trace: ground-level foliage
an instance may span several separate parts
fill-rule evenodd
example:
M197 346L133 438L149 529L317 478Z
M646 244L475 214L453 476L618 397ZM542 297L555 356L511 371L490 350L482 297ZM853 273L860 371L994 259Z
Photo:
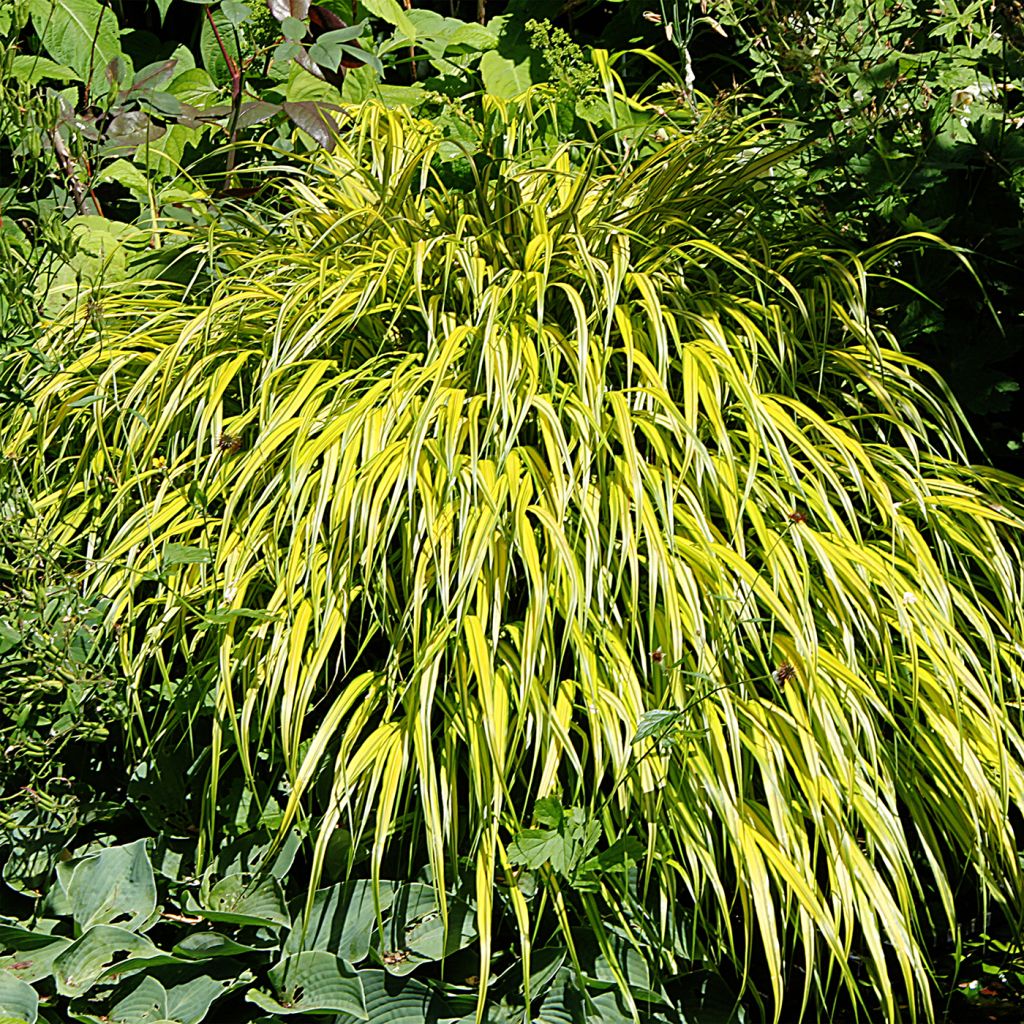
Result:
M368 102L352 110L334 149L269 182L260 214L214 224L179 254L193 283L111 284L52 327L21 366L25 404L3 419L3 447L32 494L23 527L50 538L120 652L138 748L201 798L194 875L215 869L224 836L261 826L278 831L271 859L295 836L309 836L310 915L334 897L313 894L317 883L366 878L379 914L395 884L430 883L444 953L473 941L478 1014L494 1013L503 980L490 976L510 928L527 1004L551 981L545 943L560 934L568 998L602 1020L591 998L614 983L618 1013L641 1014L681 972L726 964L776 1011L825 1004L840 992L896 1018L900 1000L918 1015L930 1009L929 947L975 898L1018 920L1024 895L1012 822L1024 803L1020 697L1023 605L1017 480L964 462L954 407L941 383L870 318L873 269L885 253L848 254L757 215L776 193L767 138L751 124L693 115L629 148L537 145L553 117L543 90L518 101L485 100L475 157L455 160L430 122ZM153 910L92 914L98 854L88 849L50 897L50 919L70 918L76 943L127 913L137 944ZM333 941L283 952L326 955L339 992L351 992L351 957ZM217 921L212 895L217 869L183 913ZM378 940L379 960L410 953Z

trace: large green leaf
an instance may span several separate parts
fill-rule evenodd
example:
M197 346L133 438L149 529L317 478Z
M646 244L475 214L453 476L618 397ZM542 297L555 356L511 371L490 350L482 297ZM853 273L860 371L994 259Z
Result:
M270 842L265 832L248 832L224 842L216 852L214 859L215 873L220 876L239 874L251 876L267 874L280 880L285 878L301 846L301 837L295 834L289 836L280 844L276 846Z
M70 67L36 55L19 55L13 58L11 67L12 75L27 84L33 85L42 79L53 79L59 81L72 81L81 80L82 76Z
M28 983L32 983L50 976L53 970L53 963L57 956L72 943L72 939L62 937L44 936L48 940L46 945L15 947L15 952L0 959L0 970L5 971L12 976Z
M492 95L505 99L512 99L526 92L533 84L531 72L531 60L528 54L517 59L504 56L496 50L487 50L481 59L480 68L485 88Z
M109 63L121 56L118 24L113 11L96 0L30 0L29 5L33 26L48 54L57 62L69 67L96 92L105 93L107 88L105 72Z
M441 915L433 887L424 883L414 882L403 885L396 893L391 909L387 933L390 947L379 952L388 971L399 976L407 974L423 963L441 960L470 944L477 936L475 911L464 899L449 896L447 900L447 919Z
M138 840L126 846L108 848L86 857L75 864L67 888L67 894L76 924L84 931L96 924L116 924L128 930L135 930L148 920L155 910L157 893L154 873L147 854L145 840Z
M58 920L44 918L36 920L35 927L30 928L10 920L0 921L0 949L6 950L10 949L29 950L47 946L55 941L55 936L51 934L58 925Z
M452 1018L452 1009L440 989L411 978L399 979L381 970L364 970L359 972L365 996L366 1018L362 1018L346 1013L339 1014L334 1024L356 1024L363 1019L367 1019L372 1024L431 1024Z
M270 927L286 926L290 923L281 888L277 880L271 877L254 882L249 875L234 874L220 880L212 888L201 906L192 902L188 904L189 910L213 921Z
M108 925L98 925L91 928L58 955L53 962L53 973L59 994L74 998L82 995L102 978L127 976L149 966L175 962L174 958L163 953L148 939L122 928Z
M394 26L404 35L413 40L416 34L416 27L396 0L361 0L363 6L367 11Z
M373 883L368 880L358 879L317 891L308 918L308 922L304 923L304 901L298 901L292 906L293 926L284 944L283 953L289 954L307 950L321 950L328 951L353 964L361 962L368 955L372 936L377 929L378 915L375 904ZM384 915L394 900L394 885L383 881L379 887L380 912Z
M0 1018L9 1017L25 1024L36 1024L38 1010L38 997L34 989L28 984L4 971L0 971Z
M125 1024L151 1024L156 1021L172 1021L176 1024L199 1024L206 1016L214 1001L225 993L228 983L216 980L208 976L200 976L167 989L154 977L147 976L112 1008L109 1015L111 1020Z
M234 957L255 954L269 955L270 949L242 944L229 937L216 932L204 932L192 932L174 946L172 951L174 955L184 959L200 961L222 957Z
M200 52L203 66L209 73L214 81L223 84L229 80L230 75L228 58L237 66L240 57L239 34L237 29L220 9L210 8L213 25L204 10L200 35Z
M342 959L324 951L305 951L287 957L268 974L277 999L271 998L256 989L247 993L246 998L263 1009L279 1015L343 1013L364 1021L368 1019L363 988L359 973Z

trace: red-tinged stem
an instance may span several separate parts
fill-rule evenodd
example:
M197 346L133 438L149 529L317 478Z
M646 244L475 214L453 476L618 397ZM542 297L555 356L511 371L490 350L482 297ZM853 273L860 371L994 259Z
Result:
M237 137L237 124L240 112L242 84L242 69L228 51L223 41L209 6L205 10L206 15L229 72L231 87L232 111L228 127L229 145L226 164L225 187L228 186L233 169L235 158L235 145Z

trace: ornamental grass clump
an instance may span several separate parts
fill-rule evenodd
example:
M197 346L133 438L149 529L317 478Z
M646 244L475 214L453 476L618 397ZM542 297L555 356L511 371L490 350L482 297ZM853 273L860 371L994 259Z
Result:
M48 373L27 369L30 409L6 416L3 447L35 482L34 526L77 554L84 591L104 598L133 685L165 693L167 716L143 723L152 742L207 728L210 753L204 844L218 842L217 795L231 772L286 780L280 829L311 825L315 879L336 829L366 838L374 878L385 858L429 864L439 891L451 890L471 859L485 990L499 873L528 955L535 901L510 869L510 847L545 796L582 809L611 837L634 836L642 845L634 874L613 870L576 896L550 865L536 872L561 922L574 898L593 921L615 921L649 958L681 971L687 956L769 977L772 999L871 990L890 1020L903 998L914 1012L930 1011L927 937L956 927L954 889L968 884L1016 916L1023 884L1010 818L1024 803L1020 697L1023 605L1019 481L964 462L953 404L941 383L869 317L873 254L859 257L758 232L773 194L758 129L709 119L624 164L581 146L539 151L527 107L493 102L485 109L490 145L456 189L429 124L370 104L356 109L335 150L276 182L275 212L249 230L216 224L202 243L213 282L203 295L125 285L50 331ZM673 732L637 728L657 711L674 712Z

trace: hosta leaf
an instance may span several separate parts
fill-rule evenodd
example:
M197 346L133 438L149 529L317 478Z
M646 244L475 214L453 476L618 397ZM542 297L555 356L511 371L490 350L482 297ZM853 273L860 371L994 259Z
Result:
M215 875L226 876L239 874L251 877L265 873L279 880L285 877L301 845L301 838L296 834L289 835L276 849L267 841L265 833L249 832L231 839L221 846L214 859Z
M125 1024L152 1024L157 1021L171 1020L179 1024L199 1024L206 1016L213 1002L226 992L230 984L204 975L166 989L155 977L147 976L112 1008L109 1015L111 1020Z
M242 956L255 953L268 954L270 950L242 944L226 936L216 932L197 932L187 936L174 946L172 952L180 958L199 961L226 956Z
M572 970L560 969L548 987L535 990L542 996L542 1002L531 1024L586 1024L590 1020L598 1021L604 1018L588 1018L582 994L575 985ZM531 992L535 991L531 979Z
M113 1006L109 1015L111 1020L120 1024L150 1024L171 1018L167 1007L167 992L159 981L152 977L145 977L134 989Z
M307 925L303 924L304 900L294 904L292 929L282 948L286 955L304 950L322 950L330 952L356 965L368 955L372 934L376 931L378 919L372 883L368 880L360 879L316 891ZM380 910L383 915L391 905L394 898L394 885L382 881L379 888Z
M38 997L34 989L25 982L4 971L0 971L0 1018L9 1017L24 1024L36 1024L38 1010Z
M345 1013L359 1020L368 1020L363 989L359 975L349 964L332 954L322 951L305 951L285 958L282 963L268 973L277 998L273 999L257 990L247 993L246 998L268 1012L284 1015L304 1013Z
M136 929L148 919L156 907L156 887L154 875L145 847L145 840L139 840L126 846L109 848L85 858L76 864L67 887L67 894L76 924L84 931L96 924L117 924L129 930Z
M125 974L141 969L139 962L146 963L175 962L172 958L161 952L149 939L118 927L107 925L98 925L91 928L58 955L54 960L53 973L59 994L74 998L82 995L103 977ZM128 954L128 960L123 959L123 954Z
M0 949L7 950L11 949L28 950L44 947L54 942L56 937L50 933L60 923L52 919L41 919L36 922L36 928L28 928L13 922L6 922L0 923Z
M290 922L279 883L272 877L254 883L242 875L231 875L215 883L202 907L194 907L194 912L209 920L239 924L272 927L287 926Z
M415 979L407 978L398 978L379 970L363 970L358 973L364 989L366 1012L369 1021L375 1024L433 1024L451 1017L451 1008L441 992ZM357 1024L361 1018L342 1012L334 1024Z
M29 983L48 977L53 972L53 963L57 956L71 944L72 940L64 937L55 938L50 935L48 945L31 948L23 948L10 955L0 959L0 969L14 977Z
M444 922L440 915L431 915L406 925L401 947L429 960L439 960L470 944L477 936L475 911L465 901L458 898L449 898L447 902L447 935L445 931Z
M205 1018L212 1004L233 986L230 980L218 980L209 976L204 975L167 988L167 1004L169 1017L184 1024L197 1024Z

